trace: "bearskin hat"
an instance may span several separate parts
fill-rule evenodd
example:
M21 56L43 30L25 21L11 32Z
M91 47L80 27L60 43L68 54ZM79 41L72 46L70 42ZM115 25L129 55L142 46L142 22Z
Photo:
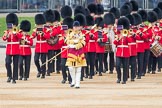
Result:
M130 1L130 2L132 5L132 11L138 11L138 5L137 1L133 0Z
M90 12L88 8L85 8L85 16L91 15L90 14Z
M140 14L136 13L131 14L134 16L135 20L135 24L134 25L136 26L142 23L142 16L141 18Z
M20 29L25 32L30 32L31 28L31 24L28 20L24 20L22 21L21 21L20 25Z
M122 17L118 19L117 25L123 25L123 29L130 29L130 23L128 19L129 18L123 17Z
M131 3L129 2L125 2L124 5L128 5L130 7L130 11L132 11L132 7L133 8Z
M67 25L68 27L68 29L72 29L73 27L73 22L74 22L72 18L70 17L66 17L63 21L63 25Z
M89 4L87 8L89 9L90 13L98 14L97 13L97 5L93 3L92 3L90 4Z
M40 25L47 23L46 22L46 20L43 14L39 14L35 15L35 24Z
M61 17L64 18L69 16L70 18L72 15L72 10L70 6L66 5L62 7L61 10Z
M103 5L99 4L97 4L97 15L102 15L104 13L104 9Z
M84 15L80 13L78 14L74 17L74 21L79 21L79 22L81 26L85 26L86 24L86 19Z
M55 10L52 12L54 12L55 18L54 22L57 21L59 22L61 19L60 20L60 15L59 11Z
M120 12L121 16L125 16L131 13L131 9L130 9L129 5L124 5L120 8Z
M130 14L125 16L128 18L131 25L135 25L135 19L133 15Z
M159 2L157 6L159 8L162 10L162 2Z
M111 8L109 12L114 14L115 18L118 19L120 18L120 12L118 8L114 7L112 8Z
M87 27L88 26L93 26L94 24L94 20L92 16L90 15L86 16Z
M48 11L47 9L44 13L45 19L46 17L46 22L48 22L53 23L55 19L55 15L53 11L50 9Z
M81 14L85 15L85 8L82 6L76 6L74 10L74 16L79 13L81 13Z
M153 11L156 12L156 13L158 17L158 19L162 19L162 10L159 8L154 8Z
M149 11L148 14L148 21L151 23L156 22L158 19L158 14L157 16L156 12L152 11Z
M143 22L147 21L148 19L148 15L146 11L147 10L140 10L139 9L138 14L140 14L141 17Z
M12 23L12 24L17 26L18 24L18 18L16 14L14 13L9 13L6 17L6 23Z
M104 25L104 22L102 17L99 17L95 19L95 23L97 26L98 27L102 27L103 29Z
M113 13L108 13L104 15L104 24L109 25L114 25L115 21L115 17Z

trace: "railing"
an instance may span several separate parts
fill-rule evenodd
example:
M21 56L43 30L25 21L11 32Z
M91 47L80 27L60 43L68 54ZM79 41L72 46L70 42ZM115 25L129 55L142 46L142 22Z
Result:
M120 6L126 1L130 1L128 0L0 0L0 12L38 12L43 11L47 9L57 9L59 10L62 6L66 5L70 5L73 9L76 5L82 5L86 7L90 2L95 2L95 3L99 1L104 5L104 9L106 10L110 9L110 8L115 6L120 8ZM135 0L139 3L139 7L142 9L145 9L150 10L157 6L158 1L159 2L162 2L162 0Z

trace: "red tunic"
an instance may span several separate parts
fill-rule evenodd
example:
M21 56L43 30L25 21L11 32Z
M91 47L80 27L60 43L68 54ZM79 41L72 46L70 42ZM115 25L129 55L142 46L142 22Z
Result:
M129 42L128 37L124 37L119 40L114 40L114 44L115 44L117 48L116 51L116 56L119 57L126 57L126 58L130 57L130 54L128 44Z
M33 38L37 37L35 38L37 38L35 49L35 52L38 53L47 53L48 52L48 48L47 39L51 38L50 37L50 33L46 31L48 30L45 28L43 28L42 34L43 34L42 36L40 32L39 34L37 30L32 33Z
M20 49L19 47L20 53L20 55L24 55L23 56L27 55L31 55L31 46L33 45L33 41L31 37L29 36L31 35L27 35L25 36L26 44L25 45L21 45L20 43ZM19 34L22 40L23 37L23 34L21 33L19 33Z
M6 31L4 32L6 32L3 36L3 40L6 41L7 41L6 52L7 55L19 55L19 40L20 38L17 33L15 34L14 34L8 30Z
M61 26L57 26L59 27L54 27L52 30L51 36L56 36L60 34L61 34L62 30L61 31ZM57 43L53 46L52 46L48 44L48 50L57 50L61 49L61 45L60 47L59 43Z
M102 46L98 43L100 42L96 42L96 49L96 53L104 53L105 51L105 46ZM102 42L105 42L103 43L107 42L108 38L107 39L106 33L105 35L102 31L102 37L103 35L102 40ZM100 31L96 31L94 34L97 40L95 41L97 41L99 38L98 32Z
M96 42L97 38L95 34L94 36L94 31L95 32L92 28L92 30L90 30L89 36L89 40L87 46L87 51L90 52L96 52ZM91 36L92 34L93 36Z

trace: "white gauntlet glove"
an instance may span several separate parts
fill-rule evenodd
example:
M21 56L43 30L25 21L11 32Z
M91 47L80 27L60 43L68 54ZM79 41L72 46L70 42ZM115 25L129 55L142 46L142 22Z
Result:
M70 44L69 46L68 44L68 48L75 48L75 45Z

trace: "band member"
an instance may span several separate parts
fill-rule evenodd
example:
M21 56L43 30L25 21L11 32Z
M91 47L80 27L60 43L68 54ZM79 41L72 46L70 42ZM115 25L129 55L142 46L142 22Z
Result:
M61 83L64 84L66 83L68 77L69 84L71 84L72 80L70 75L68 67L66 65L67 58L68 48L67 50L68 47L64 40L66 40L67 34L71 31L73 30L71 30L73 27L73 19L71 17L67 17L63 20L62 29L62 37L59 38L59 44L62 46L61 51L62 52L61 55L61 66L63 79ZM68 70L68 75L66 71Z
M7 30L5 32L4 30L3 40L6 41L7 41L6 53L5 64L7 72L7 78L8 76L7 82L11 82L12 79L12 83L15 84L16 82L17 79L18 81L18 66L19 50L19 40L17 28L18 24L18 19L17 15L13 13L9 13L6 17ZM11 65L13 59L13 69L11 69Z
M43 14L37 14L35 17L35 19L36 29L34 29L32 34L32 38L36 38L37 39L35 49L34 61L37 68L38 74L37 72L37 77L38 79L41 75L41 78L45 78L46 69L46 65L41 66L40 62L39 61L40 58L42 64L46 62L46 56L48 52L47 38L48 40L50 37L50 33L44 26L44 25L46 22L45 18Z
M80 88L80 82L81 72L81 68L82 66L86 66L86 62L85 57L83 50L84 44L85 46L85 41L84 36L81 31L80 22L76 21L74 21L73 26L73 31L69 33L65 41L67 44L69 48L68 51L66 66L68 66L72 80L71 87ZM80 18L86 18L81 14L79 14L75 16L74 20Z
M31 46L33 45L33 41L29 34L27 33L30 32L31 27L31 23L27 20L23 20L20 24L20 28L21 32L20 30L19 34L21 38L20 39L20 47L19 51L20 49L19 62L20 76L19 80L22 80L24 77L24 81L26 81L29 77L30 71L31 55Z
M94 21L93 17L89 15L90 16L86 16L87 25L85 29L86 29L87 33L89 36L89 40L87 44L87 58L88 62L87 63L87 67L89 67L87 72L86 70L86 74L85 78L88 78L89 75L89 79L93 79L94 73L94 65L95 61L96 49L96 38L94 34Z
M116 62L117 78L117 83L120 83L121 79L121 62L123 65L123 79L122 84L126 84L127 79L128 67L128 61L130 56L128 44L129 41L127 35L128 37L128 31L126 30L129 30L130 26L129 20L125 17L121 17L121 19L120 17L117 24L118 26L118 30L116 39L114 40L114 44L115 44L117 48L116 49Z
M82 28L81 32L84 34L85 34L85 39L86 43L84 47L83 48L84 53L86 58L86 63L87 61L87 44L88 40L89 40L87 35L89 34L86 34L86 30L84 28L85 25L81 18L77 18L76 16L75 20L80 22L80 24L82 27ZM76 8L74 10L74 15L81 14L85 16L85 12L86 14L85 9L83 6L76 6ZM84 74L85 72L87 76L88 70L88 66L85 67L82 67L81 72L81 81L83 81Z
M60 37L61 31L61 24L60 19L61 21L60 14L57 10L54 10L55 18L54 23L54 27L52 35L55 36ZM58 55L55 60L55 65L54 65L56 69L56 73L59 74L60 74L61 66L61 57L62 56ZM54 45L53 50L54 48L54 56L61 52L61 47L58 42Z
M139 13L142 19L142 23L141 26L143 29L143 34L147 35L146 36L146 38L144 40L144 52L143 67L142 74L140 75L145 76L146 72L146 68L148 64L149 60L150 50L150 41L152 40L150 40L152 36L152 34L149 28L147 27L149 26L144 23L149 20L148 19L147 11L143 10L139 10L138 13L138 15Z
M104 15L104 21L105 27L107 34L108 41L106 42L105 46L104 61L104 72L108 71L108 63L107 58L109 53L109 68L110 72L108 73L112 74L114 69L114 57L115 45L113 43L115 38L114 27L113 29L115 22L115 17L112 13L108 13Z
M142 24L142 19L140 15L137 13L133 13L132 15L134 16L136 24L135 23L136 29L134 29L134 31L136 35L135 37L136 37L137 52L137 57L138 63L137 61L138 65L137 63L138 66L137 79L141 79L141 77L143 69L143 65L144 51L144 34L142 32L143 28L142 30L142 27L140 27L141 22Z
M96 38L96 59L95 63L96 71L100 72L99 73L99 76L102 76L103 68L103 60L105 49L105 44L107 41L107 35L106 37L107 34L103 32L104 24L103 18L99 17L95 19L96 28L96 32L95 30L94 34ZM99 64L99 68L98 66Z
M56 35L54 36L55 35L51 35L53 31L54 26L53 23L55 19L55 15L52 10L46 10L44 13L45 19L46 17L46 22L45 26L46 28L50 33L50 39L47 40L48 46L48 52L47 57L48 55L48 60L52 58L54 56L54 52L53 47L54 49L54 42L53 44L54 38ZM50 76L50 73L54 72L54 60L53 60L49 62L48 63L47 76Z
M129 36L128 34L129 44L128 42L129 50L130 54L129 63L131 67L131 81L135 81L137 69L137 62L136 61L137 57L136 42L136 36L134 31L136 30L133 30L137 28L133 27L136 25L135 19L133 15L129 15L125 16L129 19L131 26L130 27Z
M157 10L155 7L154 11L152 11L148 12L148 21L151 23L152 27L152 40L153 38L152 42L154 43L157 42L158 44L161 39L161 32L159 27L157 23L159 21L157 20L162 18L159 17L158 11L157 11L158 9L161 15L161 11L158 7ZM153 51L150 56L152 57L152 74L155 74L156 72L156 67L158 59L158 57L156 57L153 53Z

